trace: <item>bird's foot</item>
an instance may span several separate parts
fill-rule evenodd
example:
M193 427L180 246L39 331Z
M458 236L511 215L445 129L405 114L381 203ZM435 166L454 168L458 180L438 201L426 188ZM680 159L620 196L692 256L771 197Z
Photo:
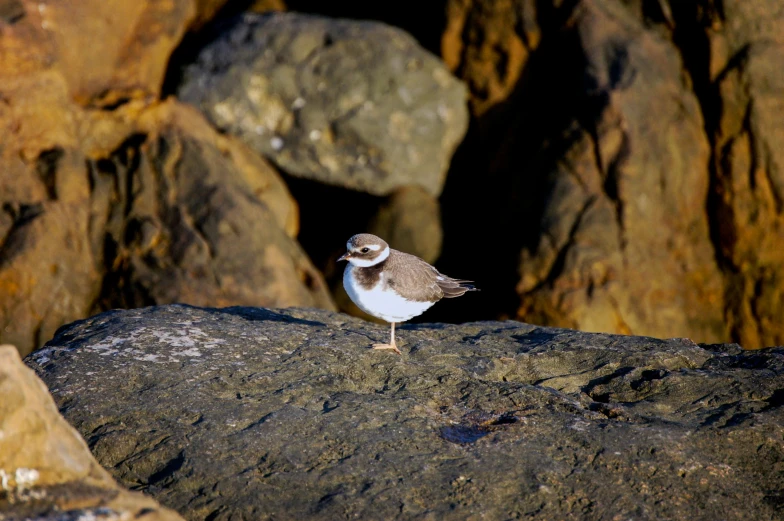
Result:
M396 345L397 344L374 344L371 349L380 350L394 350L400 356L401 352Z

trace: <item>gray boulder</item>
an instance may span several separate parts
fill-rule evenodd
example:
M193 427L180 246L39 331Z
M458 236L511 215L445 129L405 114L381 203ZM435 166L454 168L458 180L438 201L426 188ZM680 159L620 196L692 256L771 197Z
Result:
M405 32L377 22L348 21L289 13L268 15L246 15L201 53L196 62L187 68L179 93L181 99L199 106L218 127L238 136L290 174L383 196L404 185L420 185L436 196L441 191L452 154L468 128L467 88L449 72L439 59L424 50Z
M61 329L54 339L27 360L47 384L65 417L83 434L97 459L123 484L145 492L190 519L521 519L558 520L665 519L716 520L783 519L784 349L745 352L735 345L697 345L686 339L665 340L587 333L508 322L486 322L461 325L406 325L398 332L404 355L370 351L367 346L386 337L386 328L327 311L244 308L207 309L174 305L104 313Z

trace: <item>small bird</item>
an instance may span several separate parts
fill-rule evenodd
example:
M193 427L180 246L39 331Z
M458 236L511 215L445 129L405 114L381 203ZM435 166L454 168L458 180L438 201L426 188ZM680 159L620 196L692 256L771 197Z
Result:
M406 321L421 314L441 299L459 297L469 291L479 291L467 280L454 279L442 274L435 268L420 258L391 248L384 240L374 235L365 233L355 235L347 241L347 251L338 261L348 260L343 279L343 285L351 300L366 313L391 323L391 335L389 344L374 344L372 349L389 349L401 354L395 343L395 323Z

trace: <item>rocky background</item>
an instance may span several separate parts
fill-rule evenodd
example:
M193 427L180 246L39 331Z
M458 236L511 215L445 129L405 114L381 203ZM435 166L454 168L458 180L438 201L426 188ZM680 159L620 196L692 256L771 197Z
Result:
M748 349L784 343L784 77L784 8L778 0L447 0L424 2L153 0L0 0L0 342L15 343L23 355L42 345L60 325L105 309L182 302L198 305L304 306L353 311L340 287L340 269L334 262L349 235L362 231L381 233L395 246L436 262L445 273L476 280L484 292L436 308L423 319L451 322L510 317L533 323L608 332L687 337L703 342L736 341Z

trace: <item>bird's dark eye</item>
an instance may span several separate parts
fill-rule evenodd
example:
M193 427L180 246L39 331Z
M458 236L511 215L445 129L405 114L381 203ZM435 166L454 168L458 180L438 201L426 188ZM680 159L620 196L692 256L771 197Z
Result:
M363 253L367 253L369 252L369 248L367 247L365 247L361 249L362 254Z

